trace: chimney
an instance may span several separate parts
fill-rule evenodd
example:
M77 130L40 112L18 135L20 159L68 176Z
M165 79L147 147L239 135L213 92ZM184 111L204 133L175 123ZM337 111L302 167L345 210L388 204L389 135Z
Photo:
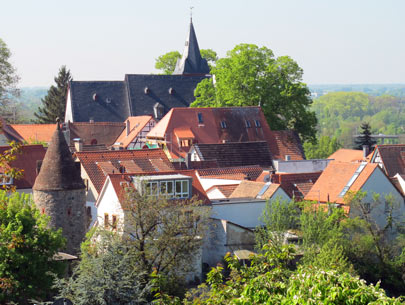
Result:
M192 168L191 167L191 154L192 153L188 152L185 159L186 167L188 169Z
M366 145L361 146L363 147L363 158L366 158L368 156L369 152L369 147L370 146Z
M83 149L83 143L81 139L79 138L75 138L74 140L73 138L75 150L78 152L82 151Z
M291 160L291 156L289 155L285 155L285 161L290 161Z
M130 132L130 122L128 118L126 121L126 136L129 136Z

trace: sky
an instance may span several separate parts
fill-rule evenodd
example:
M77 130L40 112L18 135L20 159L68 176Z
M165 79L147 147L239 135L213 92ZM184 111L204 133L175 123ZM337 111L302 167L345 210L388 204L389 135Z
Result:
M243 0L114 0L71 0L67 1L53 0L0 0L0 37L12 52L11 63L15 66L20 77L19 87L50 86L62 65L66 65L76 80L123 80L125 74L146 74L159 72L154 69L155 59L166 52L176 50L182 53L189 25L191 7L193 7L193 21L200 48L215 50L221 58L226 56L226 52L239 43L250 43L271 48L276 56L289 55L304 69L303 81L309 84L368 84L405 83L405 1L401 0Z

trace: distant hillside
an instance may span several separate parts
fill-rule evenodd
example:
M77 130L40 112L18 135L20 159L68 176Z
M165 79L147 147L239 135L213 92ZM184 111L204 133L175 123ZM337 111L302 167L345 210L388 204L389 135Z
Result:
M47 92L49 88L45 87L26 87L20 89L21 93L18 102L19 102L18 107L18 111L20 119L19 118L19 123L31 123L35 119L34 112L36 112L39 106L41 106L41 99L46 96Z
M312 94L315 98L326 94L330 92L336 92L340 91L345 92L362 92L373 96L390 95L398 97L405 97L405 84L342 84L327 84L325 85L310 85L308 86Z

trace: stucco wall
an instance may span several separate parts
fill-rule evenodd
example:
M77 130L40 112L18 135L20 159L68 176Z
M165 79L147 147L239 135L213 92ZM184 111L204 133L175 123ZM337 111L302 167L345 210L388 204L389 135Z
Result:
M118 226L122 226L124 222L124 213L120 203L114 189L109 180L107 180L103 190L100 197L97 208L97 219L100 226L104 226L104 214L108 212L110 225L112 220L112 215L117 215Z

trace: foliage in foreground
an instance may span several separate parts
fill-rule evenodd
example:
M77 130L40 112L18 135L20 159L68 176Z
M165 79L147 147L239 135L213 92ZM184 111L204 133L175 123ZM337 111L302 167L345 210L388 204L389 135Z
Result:
M29 299L33 298L40 299L44 299L51 290L53 278L52 274L60 276L64 270L64 264L53 260L53 257L64 244L61 230L55 231L47 227L48 218L40 213L31 200L29 195L14 193L10 195L4 191L0 191L0 303L16 302L19 304L26 304Z
M251 267L241 265L235 257L227 256L226 259L230 273L228 278L224 277L222 267L213 268L208 275L207 283L189 293L185 299L173 298L163 294L157 294L160 298L156 303L161 304L281 304L403 304L401 299L389 298L378 285L367 285L365 281L346 273L342 273L332 269L327 270L305 266L294 270L294 249L289 246L278 248L267 245L263 249L263 253L252 257Z

